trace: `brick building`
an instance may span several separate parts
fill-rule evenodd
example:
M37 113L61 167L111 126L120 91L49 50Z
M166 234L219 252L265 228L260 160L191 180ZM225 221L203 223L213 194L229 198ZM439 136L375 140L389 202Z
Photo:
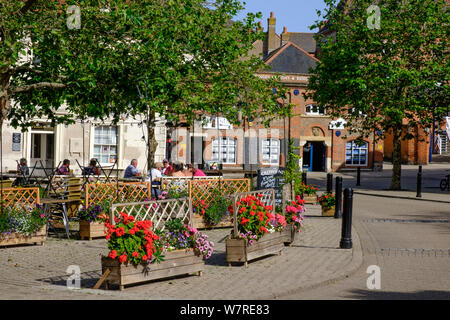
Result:
M362 145L355 143L356 136L349 135L339 122L331 118L312 101L303 98L310 75L310 68L314 68L318 60L316 56L316 44L313 33L305 33L289 32L285 27L281 36L275 32L276 19L271 12L265 39L256 41L253 49L250 53L261 57L270 68L257 75L265 79L279 74L282 82L288 90L286 101L280 101L280 107L288 103L293 104L293 118L278 119L271 122L270 128L266 129L255 120L252 124L246 123L241 127L232 126L225 119L212 116L209 124L205 125L198 123L191 128L178 128L170 132L171 140L171 160L186 163L194 162L207 167L209 163L220 163L223 169L255 169L265 166L285 166L288 142L292 138L301 158L300 165L306 171L335 171L344 168L371 168L382 165L383 155L383 145L373 141L373 137L364 140Z

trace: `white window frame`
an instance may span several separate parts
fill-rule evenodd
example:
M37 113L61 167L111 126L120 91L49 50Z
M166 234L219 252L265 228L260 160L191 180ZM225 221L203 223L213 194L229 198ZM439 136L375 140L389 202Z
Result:
M280 157L281 149L280 139L270 138L266 138L268 139L262 139L261 147L261 151L262 155L261 154L262 163L265 165L279 165L280 161ZM265 152L265 148L269 150L268 156L269 154L269 161L268 161L264 159L264 155L267 155L267 152ZM276 157L276 161L272 161L274 154ZM276 142L276 144L275 145L272 143ZM268 142L269 144L266 143Z
M110 156L114 154L117 161L119 154L119 138L120 130L119 126L109 125L99 125L93 127L92 140L93 141L92 146L92 158L96 158L102 166L110 166L114 164L114 162L102 162L103 148L105 146L109 147L107 155L109 156L108 158L111 159ZM100 128L102 130L106 128L110 129L115 128L115 140L110 138L111 131L108 130L106 137L109 137L110 142L106 141L97 142L96 139L98 137L96 133ZM100 145L100 154L95 152L95 147ZM115 154L110 151L111 146L115 148Z
M326 115L326 111L324 107L320 108L317 104L307 104L305 107L305 114L310 115L315 115L324 116ZM314 108L316 108L315 110L314 112Z
M205 129L223 129L228 130L233 129L233 126L226 118L222 117L208 116L204 118L204 123L201 121L196 122L200 126Z
M364 141L364 145L360 146L358 146L355 142L355 140L350 140L352 141L347 141L345 145L345 165L348 166L367 166L368 164L369 151L368 148L369 145L368 142ZM356 155L353 151L358 150L358 156L360 157L362 153L361 154L361 150L365 150L365 162L363 163L354 163L354 156ZM351 163L347 163L347 151L350 150L351 154ZM351 147L349 150L347 147L347 143L351 143Z
M228 137L219 137L221 138L216 138L212 140L212 150L211 161L213 161L224 164L236 164L237 156L237 139ZM229 149L234 146L234 156L230 157L231 152ZM221 154L226 154L225 161L218 155L223 155ZM216 147L218 151L215 152Z

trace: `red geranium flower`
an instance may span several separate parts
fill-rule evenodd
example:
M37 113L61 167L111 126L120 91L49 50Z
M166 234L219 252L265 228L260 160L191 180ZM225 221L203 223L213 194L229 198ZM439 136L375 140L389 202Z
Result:
M119 257L119 262L122 263L126 262L127 258L127 255L123 254L120 256Z
M115 259L117 257L117 253L116 250L112 250L109 254L108 256L113 259Z

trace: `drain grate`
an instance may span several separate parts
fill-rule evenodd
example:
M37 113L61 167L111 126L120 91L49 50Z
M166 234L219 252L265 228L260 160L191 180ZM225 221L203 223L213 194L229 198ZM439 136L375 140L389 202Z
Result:
M404 223L450 223L450 219L443 219L439 220L435 219L388 219L376 218L372 218L370 219L366 219L362 221L367 222L385 222Z

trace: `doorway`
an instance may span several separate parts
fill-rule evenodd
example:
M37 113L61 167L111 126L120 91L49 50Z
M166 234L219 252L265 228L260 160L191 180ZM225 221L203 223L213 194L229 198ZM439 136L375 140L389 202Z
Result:
M315 141L311 142L309 140L303 147L303 171L325 171L326 149L324 142L318 141L320 142Z
M41 160L45 168L54 168L54 132L42 133L35 133L31 132L31 147L30 166L33 167L37 162L37 167L41 167ZM41 170L39 170L43 172L38 172L43 174L44 172Z

